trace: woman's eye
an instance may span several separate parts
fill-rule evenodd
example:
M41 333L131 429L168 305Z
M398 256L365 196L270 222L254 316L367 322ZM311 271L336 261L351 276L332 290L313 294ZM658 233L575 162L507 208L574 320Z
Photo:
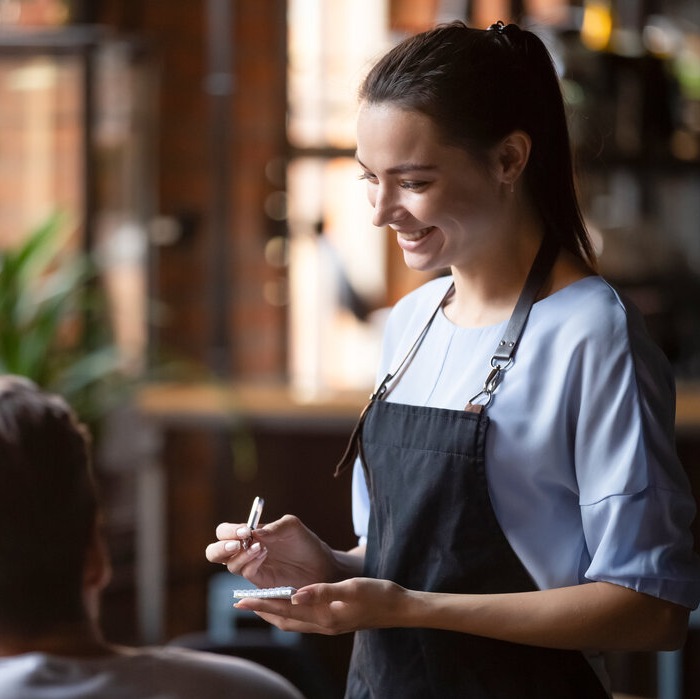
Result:
M408 190L415 191L419 190L425 187L427 183L422 181L401 181L401 187Z
M358 177L359 180L363 180L368 181L372 183L374 183L378 180L374 174L367 172L362 172Z

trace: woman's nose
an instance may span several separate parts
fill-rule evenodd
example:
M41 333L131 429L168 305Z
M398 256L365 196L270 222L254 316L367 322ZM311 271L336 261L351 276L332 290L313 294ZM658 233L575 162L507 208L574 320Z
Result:
M386 189L379 186L375 194L374 200L370 202L374 208L372 222L375 227L383 227L388 225L397 219L398 209L398 204Z

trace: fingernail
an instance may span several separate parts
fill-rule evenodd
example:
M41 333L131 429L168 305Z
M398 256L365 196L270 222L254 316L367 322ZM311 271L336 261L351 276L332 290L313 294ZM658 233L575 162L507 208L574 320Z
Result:
M224 546L224 549L228 552L232 552L238 550L241 544L237 541L227 541Z
M243 538L248 537L250 533L249 529L247 526L243 526L236 530L236 536Z
M262 560L266 557L268 553L268 548L261 546L258 542L251 547L252 555L253 560Z
M291 598L291 604L303 604L308 600L309 596L308 592L296 592Z

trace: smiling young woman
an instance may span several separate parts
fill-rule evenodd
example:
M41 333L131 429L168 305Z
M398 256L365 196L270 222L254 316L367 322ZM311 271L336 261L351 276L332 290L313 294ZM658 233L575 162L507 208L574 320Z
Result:
M389 316L375 390L337 471L353 466L353 517L359 545L349 552L335 551L290 514L253 531L255 550L240 545L251 533L239 524L221 523L206 556L261 586L292 585L299 589L290 601L255 599L238 603L284 629L331 634L356 632L346 697L422 696L536 699L596 699L610 696L601 651L672 649L682 644L689 612L700 600L700 564L692 543L693 496L674 447L674 383L667 361L648 336L641 315L595 272L595 260L576 197L565 112L551 57L538 37L511 24L478 31L456 22L407 39L381 58L361 85L356 154L378 227L393 229L408 266L425 271L450 270L401 299Z

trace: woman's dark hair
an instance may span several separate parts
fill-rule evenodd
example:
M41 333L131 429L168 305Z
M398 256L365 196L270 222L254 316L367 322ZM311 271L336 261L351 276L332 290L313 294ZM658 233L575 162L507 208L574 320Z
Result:
M408 38L393 48L374 65L360 87L359 100L369 103L390 103L402 109L421 112L433 120L448 144L462 147L475 157L483 160L487 151L515 129L528 133L532 142L530 157L524 173L524 183L542 219L546 232L575 254L593 265L595 257L577 200L566 114L558 78L549 52L536 35L513 24L505 26L500 22L485 30L470 28L462 22L455 21Z
M89 459L89 434L65 401L57 395L44 392L25 377L0 375L0 631L19 634L32 634L52 629L59 624L79 621L84 618L83 591L84 561L97 516L97 499Z

